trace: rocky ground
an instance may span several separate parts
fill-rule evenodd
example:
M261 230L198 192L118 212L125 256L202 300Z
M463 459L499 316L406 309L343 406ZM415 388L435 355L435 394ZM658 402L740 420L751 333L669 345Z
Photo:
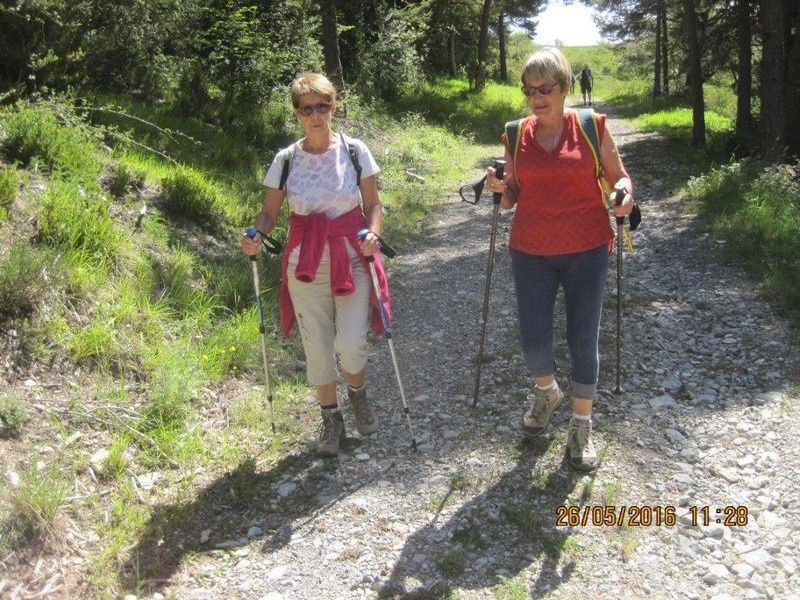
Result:
M795 599L800 593L800 446L797 435L798 339L741 270L722 261L723 244L706 233L699 219L666 185L669 174L660 140L609 120L636 185L645 220L635 235L636 253L625 255L622 393L613 394L616 284L612 265L603 324L600 393L594 417L602 464L593 474L572 471L563 458L568 411L565 403L538 444L521 443L520 423L530 385L519 352L507 242L511 213L501 214L480 403L471 410L491 211L490 205L469 206L451 197L434 214L427 230L390 263L395 315L394 341L419 451L413 452L385 339L374 342L370 362L370 393L377 398L382 430L370 439L358 439L350 414L346 416L351 437L337 459L320 460L304 447L290 448L279 464L250 464L206 486L192 507L165 505L157 510L127 567L155 587L139 597L192 599L239 598L263 600L373 598L744 598ZM556 331L559 380L567 384L569 367L562 317ZM579 523L558 525L559 506L574 506ZM246 481L254 499L242 505L231 492ZM190 524L178 518L189 510L195 515Z

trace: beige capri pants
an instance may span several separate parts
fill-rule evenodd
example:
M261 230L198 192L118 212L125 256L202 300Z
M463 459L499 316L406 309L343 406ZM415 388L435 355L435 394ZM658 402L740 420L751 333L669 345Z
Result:
M297 280L293 273L296 265L290 264L287 271L289 293L291 297L306 357L308 383L314 386L321 386L337 381L339 377L336 362L336 353L338 352L342 369L353 374L361 372L366 365L368 352L367 337L371 287L370 278L358 256L351 258L355 290L349 296L334 296L331 291L330 280L330 260L326 251L313 281L308 283Z

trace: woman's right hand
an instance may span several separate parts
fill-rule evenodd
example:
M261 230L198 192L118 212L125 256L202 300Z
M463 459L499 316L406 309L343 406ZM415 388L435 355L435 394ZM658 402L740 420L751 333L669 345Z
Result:
M256 233L255 237L249 237L245 232L240 239L240 244L245 254L252 256L258 253L261 242L261 237L260 233Z
M503 208L508 209L513 208L516 201L510 198L511 194L508 194L508 186L503 179L496 178L496 170L492 167L487 167L486 172L486 186L494 193L501 193L502 195L500 206Z

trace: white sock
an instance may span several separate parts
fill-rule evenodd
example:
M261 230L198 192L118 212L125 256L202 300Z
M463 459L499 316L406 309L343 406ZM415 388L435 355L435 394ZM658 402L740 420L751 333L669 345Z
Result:
M546 386L543 387L538 384L535 384L535 387L540 390L549 390L554 389L557 387L557 383L554 379L551 383Z
M575 421L576 420L587 422L587 423L591 421L591 415L578 415L577 413L573 412L572 417Z
M362 385L358 387L353 387L348 384L348 387L352 392L357 393L361 391L364 387L365 383L362 383Z

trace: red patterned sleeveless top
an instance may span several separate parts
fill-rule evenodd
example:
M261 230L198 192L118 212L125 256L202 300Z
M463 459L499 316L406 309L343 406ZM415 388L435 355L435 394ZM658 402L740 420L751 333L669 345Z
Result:
M570 254L593 249L605 244L612 248L614 236L601 187L597 178L592 150L580 131L575 110L567 110L561 138L553 152L547 152L535 141L536 119L533 115L524 120L519 129L519 146L514 167L516 177L520 187L510 235L510 248L535 256ZM601 143L605 130L605 115L597 115Z

